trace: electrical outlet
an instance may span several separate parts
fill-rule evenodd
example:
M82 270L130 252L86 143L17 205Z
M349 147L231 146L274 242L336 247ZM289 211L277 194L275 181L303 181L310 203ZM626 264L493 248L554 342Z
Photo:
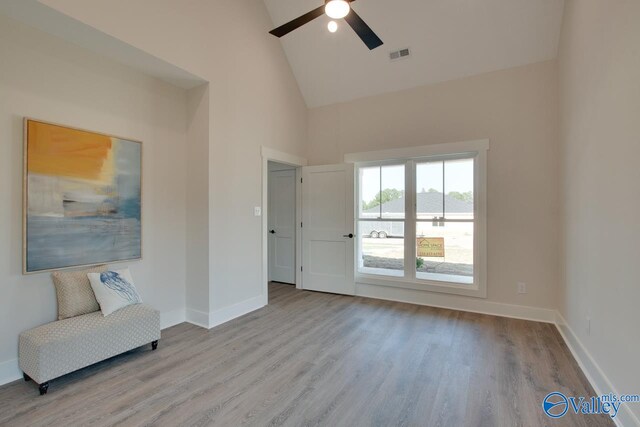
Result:
M258 217L261 216L261 207L254 207L254 216Z
M522 282L518 282L517 285L517 293L520 294L527 294L526 283Z

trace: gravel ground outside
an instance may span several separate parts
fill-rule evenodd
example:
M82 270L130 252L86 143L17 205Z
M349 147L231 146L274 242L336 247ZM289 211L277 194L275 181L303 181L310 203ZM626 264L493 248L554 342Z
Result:
M459 263L437 262L425 260L423 266L416 270L420 272L447 274L473 277L473 265ZM404 270L403 259L393 258L378 257L363 255L364 267L375 268L380 268L394 270Z

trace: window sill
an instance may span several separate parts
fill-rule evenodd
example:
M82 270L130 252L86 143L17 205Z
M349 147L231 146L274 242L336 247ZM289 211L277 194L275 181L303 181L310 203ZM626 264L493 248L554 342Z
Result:
M429 292L443 293L480 298L486 298L486 291L483 290L475 283L466 284L434 280L409 279L398 277L389 276L385 277L377 275L365 274L358 271L355 278L357 284L362 284L378 286L392 287Z
M390 278L391 280L395 280L399 278L402 279L404 278L404 270L394 270L382 268L368 267L361 267L359 273L366 276L371 277L375 277Z
M474 278L469 276L435 273L428 273L418 272L416 275L416 282L420 283L424 282L428 283L433 282L441 283L448 286L448 285L470 287L474 287Z

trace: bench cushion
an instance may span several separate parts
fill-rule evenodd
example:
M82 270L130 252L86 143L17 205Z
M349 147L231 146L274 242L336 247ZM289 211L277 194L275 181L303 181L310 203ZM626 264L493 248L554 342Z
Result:
M20 368L35 381L40 384L74 371L149 343L160 338L160 315L158 311L142 304L127 306L105 318L100 311L47 324L22 333L19 339L19 356Z

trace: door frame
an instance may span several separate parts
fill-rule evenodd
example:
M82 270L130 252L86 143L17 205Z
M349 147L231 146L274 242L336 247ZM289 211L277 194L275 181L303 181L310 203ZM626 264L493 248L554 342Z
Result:
M302 157L277 150L264 146L261 147L262 165L262 222L261 233L262 255L262 270L263 292L262 294L264 306L268 304L268 270L269 266L268 262L268 214L269 210L268 201L268 179L269 175L268 166L268 162L271 161L295 167L296 173L296 215L295 239L296 251L296 289L303 289L302 279L302 275L299 268L302 264L302 252L301 229L300 224L302 220L302 212L301 181L302 175L301 168L308 165L307 159Z
M276 234L268 234L268 277L269 283L273 281L296 285L296 206L296 167L268 161L268 203L266 215L269 233L276 232ZM287 246L293 245L293 249L287 257L291 265L287 264L286 274L277 263L279 245L277 243L282 237L286 237ZM274 205L274 194L287 195L286 199L279 199L285 203L281 208ZM276 224L277 212L285 212L289 221ZM285 193L281 192L283 185L289 189ZM275 271L281 272L278 276ZM272 170L272 165L276 167Z

